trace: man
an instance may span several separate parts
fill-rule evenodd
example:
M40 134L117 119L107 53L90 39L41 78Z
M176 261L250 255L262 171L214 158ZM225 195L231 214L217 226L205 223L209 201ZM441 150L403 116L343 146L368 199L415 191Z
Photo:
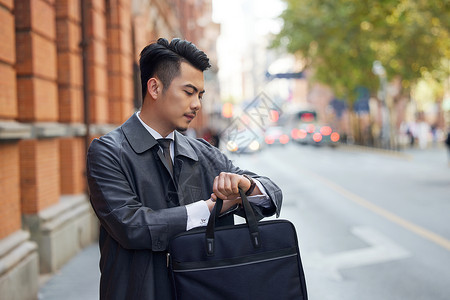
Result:
M223 216L219 220L220 225L233 224L233 213L239 210L238 187L248 194L256 213L260 218L279 213L282 199L281 190L269 179L238 168L217 149L201 139L197 140L183 135L177 131L185 131L200 109L202 98L205 92L203 73L210 66L208 57L190 42L174 39L170 43L165 39L161 39L141 50L140 65L143 99L142 109L132 116L120 127L91 143L87 157L87 174L92 206L101 223L99 243L101 252L100 267L101 272L100 299L172 299L173 295L166 262L166 252L170 238L177 234L198 226L205 226L215 201L218 197L224 200Z

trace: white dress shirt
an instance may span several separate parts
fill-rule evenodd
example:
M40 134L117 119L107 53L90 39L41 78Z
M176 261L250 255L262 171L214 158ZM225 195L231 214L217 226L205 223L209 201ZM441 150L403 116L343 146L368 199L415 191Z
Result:
M206 226L210 215L209 209L205 201L198 201L193 203L192 203L185 206L187 211L187 223L186 230L201 226ZM270 205L270 201L271 201L262 185L258 180L254 179L256 184L260 191L261 191L262 195L249 196L248 201L256 204L263 204ZM142 124L147 130L156 140L163 138L174 140L174 132L171 132L167 137L163 137L155 130L142 121L140 117L140 110L136 114L139 120ZM170 145L170 153L172 161L174 163L174 145L173 141Z

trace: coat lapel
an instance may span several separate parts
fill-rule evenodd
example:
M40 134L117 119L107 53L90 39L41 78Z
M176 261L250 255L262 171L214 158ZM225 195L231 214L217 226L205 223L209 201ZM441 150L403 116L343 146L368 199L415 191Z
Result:
M175 141L176 145L175 150L175 155L178 156L183 156L188 158L194 161L198 161L198 157L196 153L192 147L189 143L187 137L177 131L175 131Z
M122 125L122 129L129 143L133 149L136 153L140 154L158 145L158 142L154 138L145 128L141 123L135 113ZM169 173L173 181L173 176L169 170L169 167L163 155L162 150L158 147L157 155Z
M185 205L191 203L200 199L202 193L200 168L198 165L198 156L188 141L187 137L176 131L175 132L175 152L174 175L173 179L175 183L180 205ZM144 152L158 145L158 143L148 131L144 128L134 113L121 127L128 142L134 151L139 154ZM159 148L157 153L159 158L167 168L162 152Z

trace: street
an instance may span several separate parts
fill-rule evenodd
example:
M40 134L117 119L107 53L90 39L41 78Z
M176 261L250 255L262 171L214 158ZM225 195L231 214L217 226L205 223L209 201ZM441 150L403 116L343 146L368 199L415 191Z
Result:
M450 198L450 170L444 148L426 156L368 151L347 147L334 148L305 146L291 144L286 146L272 147L254 155L237 155L229 156L237 165L270 177L282 188L284 197L281 218L291 220L296 227L308 286L309 298L313 300L343 299L350 300L439 299L450 299Z
M282 188L284 197L281 218L290 220L296 226L310 300L442 300L450 298L450 204L449 200L450 174L445 149L429 150L413 150L404 154L386 153L341 146L336 148L314 147L291 144L286 146L272 147L253 155L228 155L237 165L270 177ZM41 287L39 299L52 300L98 299L99 272L98 267L98 246L94 244L81 252Z

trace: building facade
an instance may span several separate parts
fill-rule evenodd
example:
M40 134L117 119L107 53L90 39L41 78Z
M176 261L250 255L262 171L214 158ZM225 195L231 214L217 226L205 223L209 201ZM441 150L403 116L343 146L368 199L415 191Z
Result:
M104 134L123 122L141 105L139 76L137 64L139 52L144 46L160 37L181 37L190 40L210 56L215 67L215 41L220 29L211 19L211 0L166 1L158 0L0 0L0 233L0 294L2 299L37 299L40 275L55 272L78 252L97 239L98 223L89 203L85 179L85 151L92 138ZM215 82L217 70L213 68L206 78L212 94L219 89ZM203 114L194 126L198 131L208 124L207 115Z

